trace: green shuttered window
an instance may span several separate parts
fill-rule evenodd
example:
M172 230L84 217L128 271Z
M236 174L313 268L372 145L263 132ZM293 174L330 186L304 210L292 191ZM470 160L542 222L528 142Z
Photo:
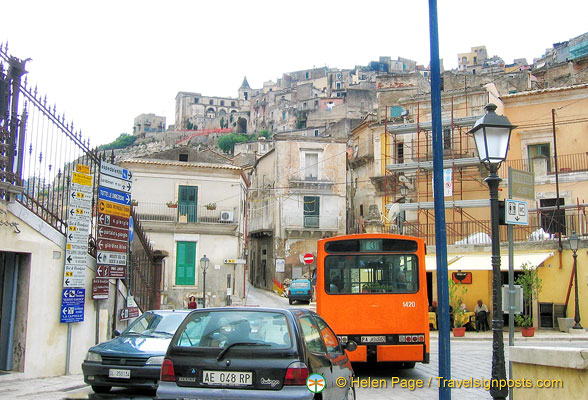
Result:
M176 285L195 285L195 268L196 242L177 242L176 276Z

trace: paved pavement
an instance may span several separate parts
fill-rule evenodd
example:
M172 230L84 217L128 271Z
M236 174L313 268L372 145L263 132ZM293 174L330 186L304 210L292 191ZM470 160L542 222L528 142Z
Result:
M438 384L436 378L438 374L438 332L434 331L431 335L431 364L419 364L413 369L356 368L356 373L359 378L383 379L388 387L374 388L358 388L357 399L438 399ZM143 392L136 394L120 389L114 389L110 395L95 395L89 387L83 383L83 375L77 374L43 378L28 378L22 373L9 373L0 376L0 399L42 399L46 400L69 399L145 399L154 397L151 392ZM452 376L457 379L465 379L481 377L487 378L491 375L492 331L485 332L467 332L464 338L451 338L451 354ZM534 338L522 338L520 332L515 333L516 345L588 347L588 333L580 334L573 334L550 330L537 330ZM245 306L290 307L286 298L280 297L272 293L250 288ZM481 389L454 389L452 398L467 399L490 398L489 393ZM431 387L411 390L407 387L392 386L392 381L395 377L405 384L421 379L427 384L430 378ZM505 356L508 362L508 332L504 332ZM314 303L307 307L314 308Z

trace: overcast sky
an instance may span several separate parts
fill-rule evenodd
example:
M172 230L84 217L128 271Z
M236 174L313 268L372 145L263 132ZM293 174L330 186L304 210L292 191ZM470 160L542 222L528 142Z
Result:
M32 58L27 67L29 78L67 118L83 129L84 137L90 136L92 146L112 141L122 133L132 133L133 119L142 112L166 116L168 125L174 123L175 96L180 91L198 92L203 95L235 97L245 75L252 88L261 88L264 81L275 81L282 73L323 66L349 69L384 56L408 58L426 66L430 62L428 0L325 1L321 0L272 1L130 0L73 1L20 0L1 3L0 43L8 41L10 54L22 59ZM440 53L445 69L456 68L458 53L468 52L472 46L485 45L489 54L501 56L507 64L516 58L527 58L529 64L557 42L565 41L588 31L588 0L535 1L511 0L480 1L476 0L438 0Z

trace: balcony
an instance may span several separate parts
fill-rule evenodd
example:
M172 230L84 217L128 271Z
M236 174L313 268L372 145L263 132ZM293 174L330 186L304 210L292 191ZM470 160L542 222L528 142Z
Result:
M311 236L315 233L324 233L332 235L337 234L340 227L339 218L338 216L328 215L305 215L293 213L284 215L285 228L288 232Z
M289 179L289 189L293 190L310 191L332 192L334 188L334 184L333 181L312 179L308 178L304 179L294 178Z
M508 172L508 167L519 170L535 172L536 176L555 175L555 157L550 157L540 156L531 159L507 160L504 162L504 166L500 168L499 175L503 178L507 178ZM574 154L562 155L557 156L558 170L559 173L564 173L588 171L588 152Z
M209 209L205 206L181 205L168 205L164 203L152 203L140 202L134 208L135 213L142 222L165 222L195 224L214 224L237 225L237 216L233 209L225 208L217 208L213 210Z

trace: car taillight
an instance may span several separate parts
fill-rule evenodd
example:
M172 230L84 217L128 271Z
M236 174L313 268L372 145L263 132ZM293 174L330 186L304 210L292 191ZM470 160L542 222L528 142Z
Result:
M306 385L306 381L309 375L307 367L304 363L300 362L295 362L290 364L286 372L284 381L284 385Z
M176 381L175 376L174 366L172 361L166 358L163 362L162 365L160 375L160 381L174 382Z

